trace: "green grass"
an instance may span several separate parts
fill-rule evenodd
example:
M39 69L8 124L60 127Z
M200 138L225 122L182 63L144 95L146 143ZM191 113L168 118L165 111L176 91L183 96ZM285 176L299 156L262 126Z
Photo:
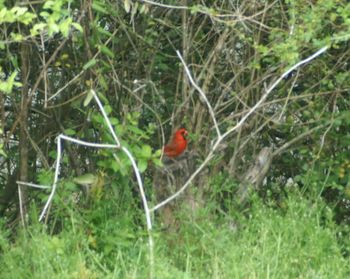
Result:
M155 278L313 278L350 278L349 258L344 258L341 252L343 248L337 238L338 227L332 220L332 211L320 200L312 202L296 195L285 201L283 208L275 209L264 204L258 199L254 201L247 218L240 215L240 222L238 228L232 228L232 216L237 216L238 212L232 212L225 217L217 217L211 212L203 210L195 219L187 217L185 210L180 214L182 222L177 232L155 231ZM103 202L87 212L73 214L64 220L61 232L50 236L40 224L32 224L26 233L19 232L14 243L9 241L9 231L2 229L0 236L0 278L147 278L149 273L147 238L138 212L125 208L129 206Z

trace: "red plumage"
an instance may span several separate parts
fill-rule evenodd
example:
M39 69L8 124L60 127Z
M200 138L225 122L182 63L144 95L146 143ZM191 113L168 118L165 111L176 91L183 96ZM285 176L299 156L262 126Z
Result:
M184 152L187 146L187 139L185 138L188 134L187 130L183 128L179 128L175 133L170 143L169 144L164 146L164 153L169 157L173 158L178 156Z

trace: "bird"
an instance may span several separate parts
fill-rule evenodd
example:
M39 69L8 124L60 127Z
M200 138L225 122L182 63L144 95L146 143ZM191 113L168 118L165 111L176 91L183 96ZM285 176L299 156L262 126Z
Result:
M185 150L187 146L187 141L186 136L188 135L188 131L184 128L180 128L174 134L170 143L164 146L164 152L167 157L174 158L182 154Z

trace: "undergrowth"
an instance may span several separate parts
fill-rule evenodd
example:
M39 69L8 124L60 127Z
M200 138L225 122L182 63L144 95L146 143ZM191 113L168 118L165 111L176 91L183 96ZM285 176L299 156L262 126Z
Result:
M282 209L267 205L258 198L254 199L250 208L244 215L230 210L224 214L205 208L194 217L186 214L186 209L179 213L180 224L176 231L171 231L160 228L154 230L155 246L155 278L350 278L349 258L342 255L345 235L339 235L339 226L333 222L332 210L320 199L311 201L294 193L286 199ZM32 221L25 232L20 230L13 241L10 232L2 225L0 236L0 278L148 278L149 270L148 248L142 212L138 207L127 202L122 203L114 198L100 200L84 210L71 211L60 220L60 230L53 232L35 221L36 213L32 214Z

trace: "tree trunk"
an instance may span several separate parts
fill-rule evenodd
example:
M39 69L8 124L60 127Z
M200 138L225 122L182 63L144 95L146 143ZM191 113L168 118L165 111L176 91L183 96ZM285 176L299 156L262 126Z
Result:
M24 182L28 181L28 143L27 132L29 132L28 127L28 111L30 104L28 101L29 93L28 79L29 75L29 63L30 47L26 43L22 43L21 48L21 67L22 87L21 94L20 117L20 125L19 148L19 157L20 161L19 168L19 179ZM27 191L26 186L19 186L20 212L23 224L25 224L25 218L27 211L26 205L27 199Z
M258 190L261 185L269 170L272 162L273 156L273 149L269 147L263 147L256 158L254 163L248 170L244 176L243 180L238 191L237 195L241 204L243 204L246 202L250 192L254 189L254 190Z

